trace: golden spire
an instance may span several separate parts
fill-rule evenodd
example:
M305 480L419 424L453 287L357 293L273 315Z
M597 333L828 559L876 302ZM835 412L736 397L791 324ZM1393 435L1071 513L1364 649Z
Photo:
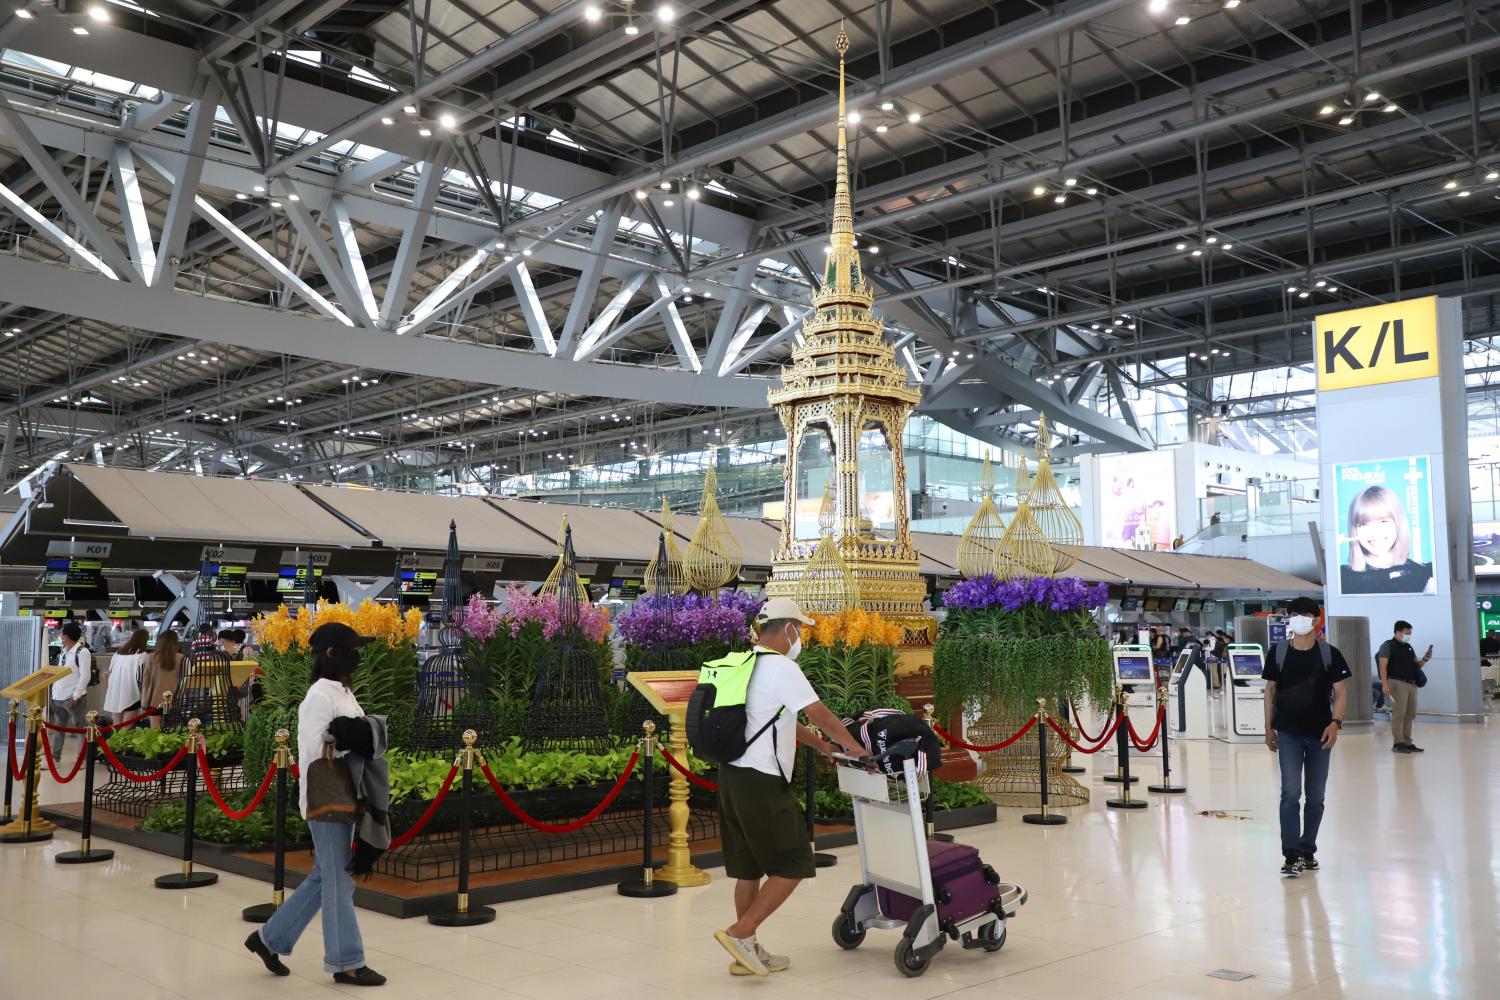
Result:
M839 92L837 134L837 161L833 227L833 242L835 253L844 248L841 244L846 244L850 251L853 247L852 209L848 168L847 139L847 123L845 93L845 55L849 46L849 39L842 22L837 36L835 46L839 54Z

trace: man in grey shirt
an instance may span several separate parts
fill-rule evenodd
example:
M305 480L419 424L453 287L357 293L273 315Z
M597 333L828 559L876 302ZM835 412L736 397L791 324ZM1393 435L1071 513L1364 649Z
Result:
M1430 644L1422 657L1418 658L1410 645L1413 626L1405 620L1396 620L1393 637L1383 642L1377 653L1377 662L1383 690L1391 702L1391 730L1394 753L1419 753L1425 751L1412 742L1411 729L1417 706L1421 667L1430 661L1433 651Z

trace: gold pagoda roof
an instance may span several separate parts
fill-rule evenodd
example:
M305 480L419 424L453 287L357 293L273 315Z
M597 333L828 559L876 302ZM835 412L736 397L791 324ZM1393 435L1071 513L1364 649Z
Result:
M862 269L852 221L852 204L848 165L844 58L850 41L842 27L836 41L839 59L836 181L832 230L821 286L812 297L814 310L803 323L804 344L792 350L792 363L783 369L782 386L768 391L768 403L775 406L837 394L862 394L913 404L920 400L920 388L908 384L905 370L897 363L894 348L884 340L884 323L872 312L873 294Z

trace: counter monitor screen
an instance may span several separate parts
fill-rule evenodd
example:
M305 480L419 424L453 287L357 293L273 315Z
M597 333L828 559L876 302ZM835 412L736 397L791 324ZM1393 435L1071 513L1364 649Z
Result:
M1239 679L1258 679L1262 677L1264 666L1262 654L1258 651L1252 652L1232 651L1230 655L1232 676Z
M1140 600L1137 596L1131 595L1126 595L1121 602L1121 611L1134 611L1138 609Z
M61 556L63 557L49 557L41 585L42 589L73 591L93 591L104 587L103 564L100 560Z
M1118 680L1123 683L1148 682L1154 678L1150 653L1145 652L1117 652L1113 655Z
M1191 599L1186 610L1190 613L1196 613L1202 611L1202 601L1199 599Z
M400 574L400 592L403 596L422 597L434 596L438 574L437 570L402 570Z
M1216 609L1217 599L1204 599L1201 610L1205 613L1214 612Z
M306 582L307 566L283 566L279 569L276 587L277 592L283 594L302 594L306 588ZM314 567L314 578L320 580L323 574L323 567Z
M1181 613L1188 611L1189 600L1186 598L1177 598L1172 609L1174 612Z
M243 593L246 581L247 567L243 565L219 564L208 564L203 575L203 589L213 592L224 592Z

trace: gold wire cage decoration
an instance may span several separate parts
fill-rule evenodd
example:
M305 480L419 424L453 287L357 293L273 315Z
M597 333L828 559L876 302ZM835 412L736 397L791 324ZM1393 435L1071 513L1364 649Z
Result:
M797 584L796 601L804 613L833 614L860 607L859 585L832 535L826 533L821 536L820 541Z
M988 450L983 459L980 479L981 502L960 538L957 553L958 568L964 577L969 578L983 575L994 571L998 545L1005 532L1005 524L995 504L995 476Z
M664 496L662 503L660 520L661 530L661 543L645 569L643 577L644 592L654 594L661 591L680 595L688 590L688 586L683 557L673 530L674 520L668 501Z
M706 472L698 524L689 545L683 561L686 583L703 593L713 593L737 576L742 566L742 551L718 505L716 473L711 465Z
M569 528L567 517L564 513L559 530L557 543L558 549L557 561L539 591L543 595L559 594L565 563L565 549ZM578 596L585 603L589 602L588 590L581 577L573 570Z
M1081 522L1062 495L1051 468L1051 435L1046 418L1042 416L1039 421L1037 444L1038 465L1025 501L1030 515L1051 548L1051 559L1038 561L1037 575L1058 576L1076 564L1081 555L1084 540Z

